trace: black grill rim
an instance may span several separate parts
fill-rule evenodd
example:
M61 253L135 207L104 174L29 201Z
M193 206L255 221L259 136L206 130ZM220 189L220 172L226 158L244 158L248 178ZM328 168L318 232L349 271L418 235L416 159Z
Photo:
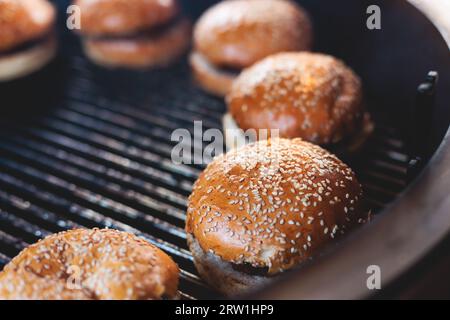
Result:
M364 226L345 239L338 247L327 251L308 265L303 266L302 271L287 277L271 287L270 292L264 290L248 296L253 299L381 299L391 298L415 299L424 297L417 290L424 289L423 284L416 287L414 279L418 276L428 275L428 280L435 281L429 284L428 289L442 281L442 274L429 275L431 271L442 270L438 266L449 265L442 256L448 256L448 249L450 241L450 199L449 195L450 185L450 125L448 125L445 135L429 161L408 186L383 210L383 214L376 218L375 222ZM369 275L365 271L367 267L374 264L380 266L382 278L382 290L367 290L366 282ZM402 3L406 7L418 11L423 15L423 19L433 24L433 20L420 8L410 3ZM450 48L450 39L446 38L434 24L434 31L446 45Z

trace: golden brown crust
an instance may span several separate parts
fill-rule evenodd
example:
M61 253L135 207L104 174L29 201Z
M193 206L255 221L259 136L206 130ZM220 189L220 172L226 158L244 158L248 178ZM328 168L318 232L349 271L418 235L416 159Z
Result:
M241 73L234 83L227 100L229 110L239 127L245 130L250 129L280 129L280 137L292 138L297 137L319 144L335 143L353 134L360 128L364 113L361 83L356 74L341 61L331 56L314 53L301 52L297 53L279 53L266 58Z
M188 204L186 231L196 239L204 251L215 254L225 261L238 264L248 263L256 267L268 267L271 275L290 268L312 256L335 238L353 227L364 219L361 197L363 192L352 170L336 157L318 146L311 144L300 139L269 139L235 149L218 157L207 167L196 182Z
M292 2L283 0L231 0L221 2L205 12L196 25L194 32L194 45L196 50L207 58L212 64L236 68L244 68L267 56L278 52L287 51L309 50L312 42L312 28L308 17L304 10Z
M183 54L188 49L190 41L191 25L188 19L182 19L160 35L151 37L132 38L100 39L93 39L87 38L83 41L85 52L95 63L109 67L120 67L141 68L167 65Z
M48 300L71 299L159 299L165 296L174 297L177 292L179 269L170 257L146 241L128 233L106 229L77 229L52 235L26 248L6 266L0 274L0 299L44 299Z
M221 97L225 96L231 88L233 82L237 76L229 72L223 71L210 64L200 53L192 52L189 59L194 78L203 89L208 92L214 95Z
M54 23L56 13L52 4L46 0L0 0L0 51L9 50L28 41L36 39L51 31Z
M165 23L177 15L179 8L176 0L75 0L74 4L79 6L81 11L81 33L91 35L123 35L150 28Z

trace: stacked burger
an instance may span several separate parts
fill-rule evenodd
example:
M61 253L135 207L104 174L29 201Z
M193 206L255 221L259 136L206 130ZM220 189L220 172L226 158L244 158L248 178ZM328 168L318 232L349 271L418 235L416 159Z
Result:
M52 4L46 0L2 0L0 3L0 82L13 80L22 77L26 76L37 71L46 65L55 55L57 46L54 31L54 25L56 16L56 12Z
M75 0L74 4L81 9L81 30L77 30L82 36L82 40L86 54L97 64L109 67L143 68L163 66L170 63L183 54L189 45L191 28L189 21L181 15L179 6L176 0Z

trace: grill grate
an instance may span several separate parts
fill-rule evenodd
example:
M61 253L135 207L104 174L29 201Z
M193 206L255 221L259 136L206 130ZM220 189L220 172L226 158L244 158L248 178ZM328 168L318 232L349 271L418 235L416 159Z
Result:
M169 158L174 143L170 141L172 130L186 127L193 135L193 120L202 120L204 128L221 128L220 120L225 108L221 100L201 94L190 81L188 67L184 61L171 69L145 72L108 71L97 68L83 58L75 46L66 61L58 62L67 66L61 97L48 108L40 110L30 119L3 117L0 132L0 268L26 246L51 233L77 227L110 227L135 233L169 253L182 269L180 289L185 299L215 297L198 277L185 241L184 224L187 197L202 166L174 165ZM395 129L378 125L364 155L365 159L353 165L365 189L368 201L374 212L378 212L404 189L406 182L407 157L404 144ZM62 72L58 66L52 66L54 73ZM7 99L8 104L15 100Z

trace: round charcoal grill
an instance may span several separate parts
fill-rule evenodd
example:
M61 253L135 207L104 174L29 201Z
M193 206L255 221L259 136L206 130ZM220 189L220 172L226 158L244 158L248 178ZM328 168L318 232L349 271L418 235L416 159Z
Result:
M187 197L203 165L176 165L171 160L171 150L177 143L170 140L174 129L187 128L194 138L194 121L201 120L204 129L221 127L221 118L226 109L222 100L203 94L192 82L186 59L168 69L140 72L106 70L95 66L83 57L77 37L65 29L64 13L69 1L55 1L60 9L60 56L46 70L21 80L0 85L0 268L26 246L51 233L77 227L107 227L128 231L143 237L171 255L182 269L180 290L186 300L218 297L198 277L186 244L184 225ZM444 236L450 228L450 182L450 146L445 136L450 120L450 65L448 48L438 31L420 11L404 1L360 1L305 0L300 2L312 15L316 36L315 51L330 53L346 61L362 78L365 88L366 102L376 122L376 131L358 159L345 159L355 170L363 186L374 217L372 222L297 271L291 272L271 289L252 296L264 298L361 298L374 294L366 288L367 266L377 264L382 270L383 286L395 286ZM366 26L366 8L373 4L379 5L382 13L382 30L368 30ZM184 1L184 8L194 19L214 1ZM203 148L195 147L191 152L201 154Z

